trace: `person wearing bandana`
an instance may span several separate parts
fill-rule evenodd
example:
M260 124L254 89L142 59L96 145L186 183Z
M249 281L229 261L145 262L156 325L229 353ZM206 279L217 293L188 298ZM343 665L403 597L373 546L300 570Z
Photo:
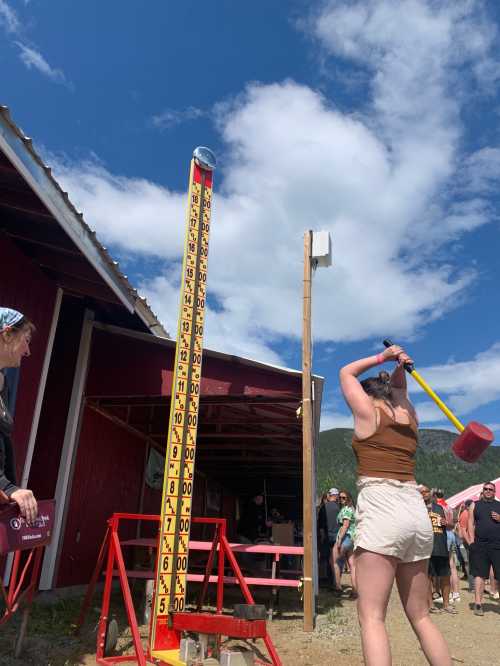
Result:
M8 388L3 371L8 368L18 368L21 364L23 358L30 355L30 343L34 325L21 313L8 307L0 307L0 495L18 504L21 514L30 524L37 518L37 502L31 490L18 488L16 481L15 456L12 443L13 419L9 411Z

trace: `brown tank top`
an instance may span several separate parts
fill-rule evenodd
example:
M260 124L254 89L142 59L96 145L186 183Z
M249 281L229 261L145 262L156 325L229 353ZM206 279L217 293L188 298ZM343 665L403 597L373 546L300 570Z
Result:
M388 478L403 481L414 480L415 456L418 437L417 424L410 415L410 424L398 423L380 408L376 408L380 416L380 421L375 433L366 438L359 439L354 435L352 445L357 461L357 469L358 477L362 476Z

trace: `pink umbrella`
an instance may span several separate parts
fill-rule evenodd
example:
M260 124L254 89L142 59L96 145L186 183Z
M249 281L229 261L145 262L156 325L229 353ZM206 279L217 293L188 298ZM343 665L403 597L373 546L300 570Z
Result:
M463 502L469 499L476 500L478 499L483 487L484 483L480 483L469 487L447 499L447 502L450 507L455 508L459 506ZM495 493L497 500L500 496L500 477L493 481L496 487L496 493ZM484 481L488 481L487 479Z

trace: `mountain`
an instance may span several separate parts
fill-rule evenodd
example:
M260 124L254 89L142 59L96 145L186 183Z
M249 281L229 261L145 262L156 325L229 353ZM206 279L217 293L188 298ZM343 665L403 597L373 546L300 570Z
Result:
M500 446L496 447L491 446L475 464L466 463L455 457L451 450L451 446L457 435L449 431L434 429L419 429L419 444L416 457L416 480L431 487L439 487L444 489L446 498L471 485L500 477ZM347 489L356 496L356 470L355 459L351 446L353 430L344 428L335 428L320 433L317 454L317 490L319 495L332 486Z

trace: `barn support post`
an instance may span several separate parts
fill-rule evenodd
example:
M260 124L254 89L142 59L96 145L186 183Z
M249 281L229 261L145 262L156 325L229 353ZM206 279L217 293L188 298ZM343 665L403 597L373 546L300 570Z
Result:
M55 336L58 323L63 293L62 289L58 287L55 301L52 320L47 343L46 351L39 384L32 424L21 482L21 487L27 487L38 429L40 419L41 409L44 397L48 372L50 364Z
M75 371L61 456L55 494L56 504L56 511L53 534L51 544L47 547L44 559L40 581L40 589L47 590L53 587L60 551L62 545L67 509L70 493L73 468L81 422L83 402L83 393L86 381L91 344L94 314L91 310L85 310Z
M51 358L56 329L58 323L63 291L58 287L54 306L53 315L41 374L40 378L30 434L23 471L21 479L20 487L24 488L28 487L28 481L34 450L40 417L41 409L45 392L47 376ZM11 573L13 558L13 553L9 553L7 557L3 579L4 585L8 585Z

